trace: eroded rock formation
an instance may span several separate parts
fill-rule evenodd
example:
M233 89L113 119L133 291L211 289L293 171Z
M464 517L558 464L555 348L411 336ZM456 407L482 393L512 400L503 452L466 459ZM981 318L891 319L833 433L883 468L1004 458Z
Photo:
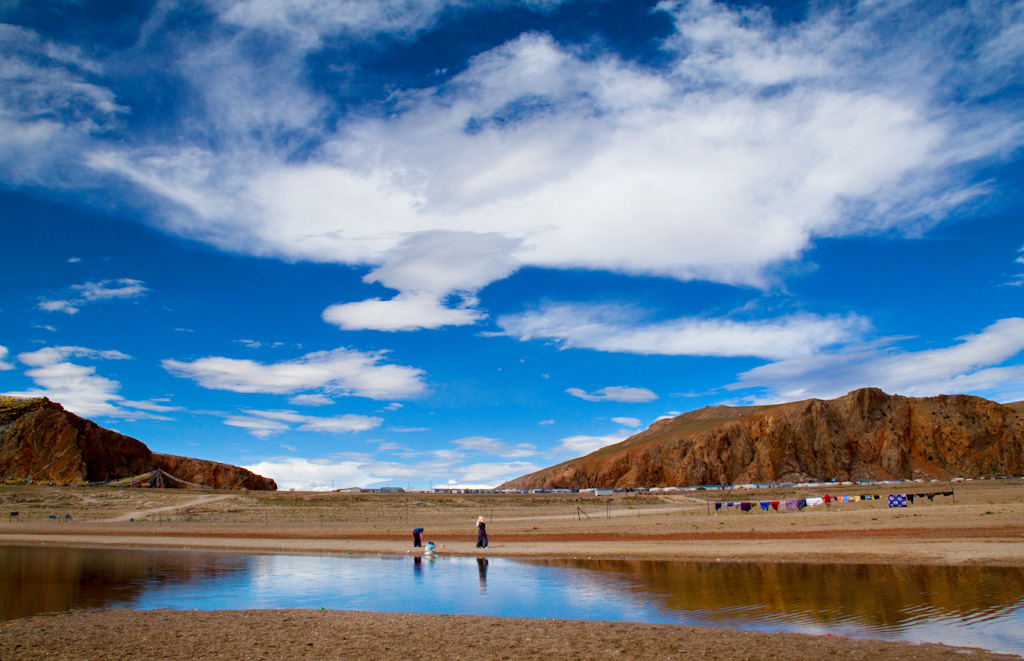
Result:
M809 481L970 477L1024 474L1024 407L1019 403L1004 405L977 397L957 395L922 398L892 396L872 387L832 400L808 400L772 406L744 407L708 407L654 423L650 428L623 441L590 454L507 482L505 488L570 488L607 487L624 488Z
M85 482L101 482L138 475L159 468L184 480L220 489L276 490L276 482L239 467L210 461L153 453L140 441L101 427L66 410L61 405L44 398L27 400L4 397L0 403L0 478L69 484Z

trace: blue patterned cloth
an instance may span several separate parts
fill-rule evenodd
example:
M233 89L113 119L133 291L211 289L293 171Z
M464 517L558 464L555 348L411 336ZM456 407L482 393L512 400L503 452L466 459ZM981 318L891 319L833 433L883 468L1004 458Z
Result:
M902 494L893 494L888 496L888 503L889 507L907 507L907 499L906 495Z

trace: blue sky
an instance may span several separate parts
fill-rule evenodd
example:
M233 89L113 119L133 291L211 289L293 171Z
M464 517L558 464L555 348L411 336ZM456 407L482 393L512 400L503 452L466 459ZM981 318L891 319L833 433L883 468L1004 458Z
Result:
M0 276L0 393L49 397L66 408L145 442L156 451L236 463L276 479L282 487L492 485L623 439L662 417L713 404L736 405L834 397L866 385L913 397L966 392L1005 402L1024 399L1024 3L886 1L830 3L401 0L260 0L7 2L0 3L0 212L5 247Z

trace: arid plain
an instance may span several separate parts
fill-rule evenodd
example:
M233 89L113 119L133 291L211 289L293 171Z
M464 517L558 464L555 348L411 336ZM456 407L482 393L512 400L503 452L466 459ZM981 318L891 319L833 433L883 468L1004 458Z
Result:
M238 492L19 486L0 486L0 544L213 549L255 552L412 554L411 528L418 527L447 555L475 555L475 520L487 517L491 556L550 558L616 558L750 562L867 563L1024 567L1024 483L1020 480L981 480L958 483L909 483L863 486L623 494L600 498L587 494L497 494ZM953 658L953 648L716 629L621 624L602 626L546 621L543 636L530 620L414 615L317 614L303 611L258 611L221 618L212 613L136 613L122 611L30 617L6 623L0 630L0 657L36 658L62 650L67 658L127 658L132 645L152 644L170 628L210 645L205 655L183 646L173 658L251 658L269 653L282 658L404 658L414 653L431 658L537 658L554 654L568 658L647 655L716 658L815 658L832 653L850 657ZM765 501L844 495L947 492L956 494L918 500L908 508L889 508L883 499L778 512L715 510L714 502ZM407 626L436 630L440 621L455 634L438 636L422 654L395 632ZM338 640L328 645L281 646L283 617L295 638L328 639L351 627L350 650ZM262 637L237 632L240 643L224 645L224 626L266 632ZM512 646L516 640L524 643L517 654Z

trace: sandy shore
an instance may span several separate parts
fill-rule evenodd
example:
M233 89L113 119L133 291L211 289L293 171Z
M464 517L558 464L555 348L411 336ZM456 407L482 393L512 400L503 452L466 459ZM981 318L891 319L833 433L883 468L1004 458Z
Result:
M0 657L11 661L57 657L64 659L131 659L135 658L194 659L538 659L779 659L806 660L827 658L932 660L947 659L1018 659L967 648L858 640L841 637L755 632L682 626L605 622L478 617L474 616L299 610L184 612L114 610L25 618L0 625Z
M890 510L876 501L787 513L714 512L712 496L617 497L606 502L578 496L478 496L218 493L198 496L193 492L0 487L2 505L20 514L0 524L0 544L143 547L235 550L251 552L412 554L410 530L421 525L446 555L478 555L471 527L478 513L488 516L492 557L677 559L743 562L790 562L1024 566L1024 486L1018 481L957 485L956 500L937 498L910 508ZM165 658L465 658L720 658L820 658L824 656L924 659L963 658L965 651L936 645L916 646L833 637L759 633L694 627L451 616L359 613L327 611L163 612L99 611L22 618L0 626L0 658L130 658L144 655ZM786 491L745 495L734 492L713 495L719 500L754 500L812 496L812 492ZM980 658L1007 658L974 651Z

